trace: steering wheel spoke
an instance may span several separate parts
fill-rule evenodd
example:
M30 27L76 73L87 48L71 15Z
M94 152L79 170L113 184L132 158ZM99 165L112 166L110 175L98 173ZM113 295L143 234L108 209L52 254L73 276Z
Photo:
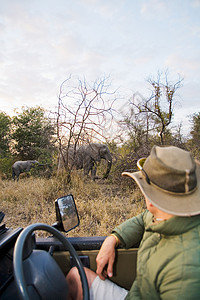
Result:
M52 245L50 246L48 251L51 256L53 256L53 254L55 250L55 246Z

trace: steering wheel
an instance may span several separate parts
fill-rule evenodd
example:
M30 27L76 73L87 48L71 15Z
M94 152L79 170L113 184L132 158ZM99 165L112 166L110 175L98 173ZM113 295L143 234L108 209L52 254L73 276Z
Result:
M29 226L24 229L20 234L16 242L14 250L13 260L14 276L18 292L20 299L25 300L31 300L29 296L23 268L23 253L24 245L29 236L36 230L43 230L48 232L52 234L61 241L64 246L65 250L69 251L71 255L75 262L75 264L78 269L80 275L83 291L83 300L89 300L89 291L88 284L85 272L82 264L74 248L65 236L56 229L46 224L38 223Z

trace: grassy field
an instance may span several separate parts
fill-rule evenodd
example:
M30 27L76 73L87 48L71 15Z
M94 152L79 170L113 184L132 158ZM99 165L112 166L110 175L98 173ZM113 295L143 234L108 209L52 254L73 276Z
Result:
M111 184L109 180L98 180L94 182L89 179L85 179L79 174L73 174L71 185L66 185L65 177L61 176L49 179L32 177L20 179L18 183L11 180L0 180L0 193L1 209L5 214L4 222L6 222L7 227L17 228L18 227L25 227L30 224L39 222L46 223L50 225L56 221L55 208L54 203L55 199L64 195L71 193L73 194L76 204L80 219L80 226L68 233L68 236L95 236L108 235L116 225L133 216L141 212L145 207L144 200L139 189L129 185L123 184ZM124 183L131 179L124 178Z

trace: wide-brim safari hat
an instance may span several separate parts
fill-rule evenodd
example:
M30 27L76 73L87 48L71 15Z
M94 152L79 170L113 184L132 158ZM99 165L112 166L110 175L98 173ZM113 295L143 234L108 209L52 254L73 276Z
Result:
M122 176L129 176L136 181L142 192L156 208L168 213L179 216L191 216L200 214L200 163L194 160L189 152L173 146L159 147L161 146L153 146L150 155L146 158L141 159L136 163L140 171L132 173L123 171Z

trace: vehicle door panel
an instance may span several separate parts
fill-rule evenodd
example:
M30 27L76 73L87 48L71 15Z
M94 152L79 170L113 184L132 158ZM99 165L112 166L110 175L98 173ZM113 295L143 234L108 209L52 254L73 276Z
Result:
M125 249L116 249L116 257L114 265L112 281L129 290L136 276L136 268L137 252L137 248L132 248L127 250ZM85 265L89 267L94 271L96 271L96 257L99 251L100 250L84 250L82 251L77 251L77 252L83 263ZM57 262L64 273L66 275L70 269L73 264L67 251L54 251L54 257Z

